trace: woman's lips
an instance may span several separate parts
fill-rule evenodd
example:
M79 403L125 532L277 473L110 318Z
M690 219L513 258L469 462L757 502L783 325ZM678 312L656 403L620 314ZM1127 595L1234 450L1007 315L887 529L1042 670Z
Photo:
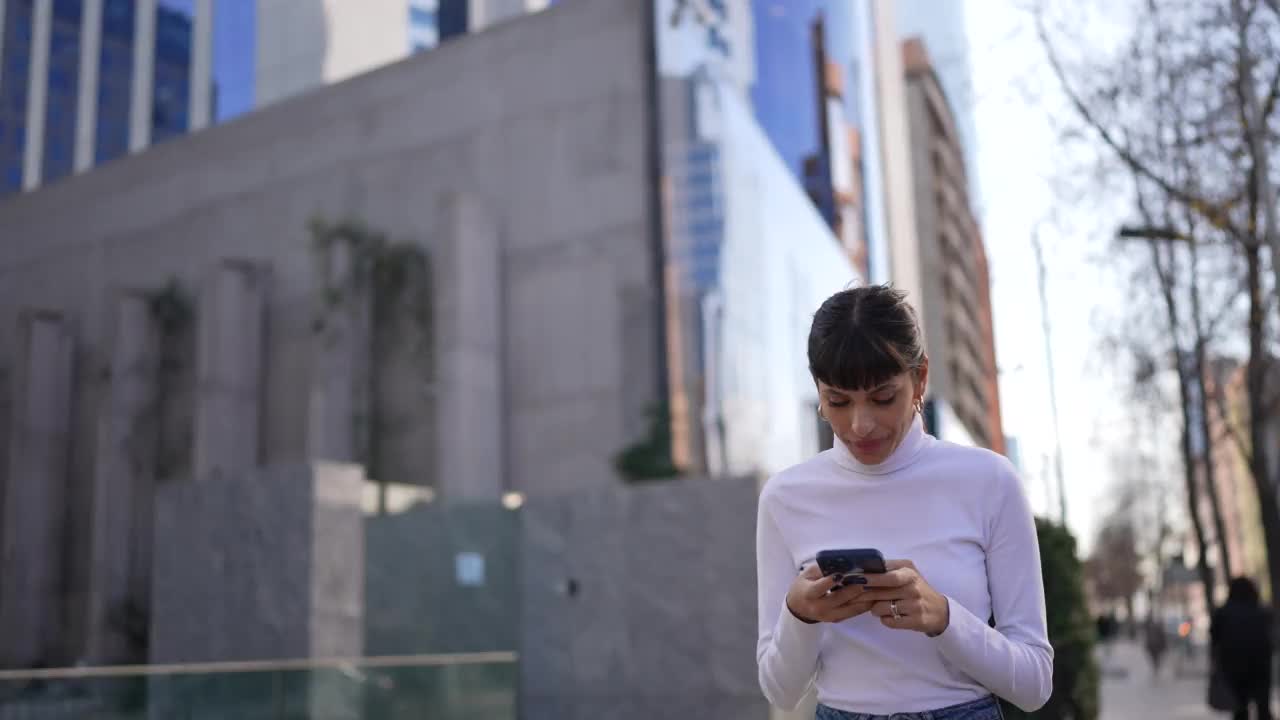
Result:
M855 441L853 444L856 450L862 453L872 453L879 449L883 445L883 440L868 440L866 441Z

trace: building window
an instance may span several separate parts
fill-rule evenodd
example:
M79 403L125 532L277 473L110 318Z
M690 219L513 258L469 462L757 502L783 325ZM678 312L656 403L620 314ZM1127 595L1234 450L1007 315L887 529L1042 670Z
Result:
M157 6L153 76L151 142L158 143L187 132L190 126L190 86L194 20L194 0L160 0Z
M81 46L81 22L84 0L53 0L51 28L43 159L42 180L47 183L71 173L75 142Z
M255 87L257 38L256 25L256 2L252 0L214 0L213 49L210 116L214 123L224 122L252 110L255 103Z
M456 36L463 35L468 31L469 21L468 0L439 0L437 16L438 39L442 42Z
M0 124L13 130L0 137L0 195L21 190L25 147L25 132L31 47L32 42L33 0L7 0L4 11L3 40L0 44Z
M95 163L101 164L128 152L136 6L135 0L104 0L102 23L95 138Z

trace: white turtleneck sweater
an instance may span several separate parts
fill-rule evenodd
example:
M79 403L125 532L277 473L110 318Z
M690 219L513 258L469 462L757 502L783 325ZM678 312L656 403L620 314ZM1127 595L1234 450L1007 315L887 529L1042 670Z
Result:
M936 709L975 700L993 693L1028 711L1041 707L1052 692L1052 648L1047 639L1044 593L1034 520L1016 472L1005 458L989 451L942 442L925 433L918 417L905 439L886 461L876 466L861 465L842 444L771 478L760 495L757 531L759 633L757 654L760 684L770 703L785 709L795 708L816 678L818 702L845 711L883 715ZM940 636L886 628L870 612L840 623L805 624L786 608L785 597L800 568L813 562L820 549L879 548L887 559L910 559L930 586L948 598L950 623Z

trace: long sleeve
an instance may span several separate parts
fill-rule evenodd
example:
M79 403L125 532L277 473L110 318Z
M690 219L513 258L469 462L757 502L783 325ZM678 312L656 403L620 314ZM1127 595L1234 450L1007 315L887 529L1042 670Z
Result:
M768 508L768 491L760 497L757 526L758 623L759 627L757 654L759 680L763 693L773 705L786 710L794 709L805 696L817 672L820 641L823 633L821 624L807 624L796 618L785 605L786 594L797 573L791 556Z
M1001 458L997 472L996 492L1002 497L989 524L986 565L996 628L992 627L954 600L950 598L950 625L937 639L939 650L945 660L987 688L1025 711L1031 712L1046 704L1052 691L1053 648L1048 641L1043 581L1034 519L1018 478L1010 465Z

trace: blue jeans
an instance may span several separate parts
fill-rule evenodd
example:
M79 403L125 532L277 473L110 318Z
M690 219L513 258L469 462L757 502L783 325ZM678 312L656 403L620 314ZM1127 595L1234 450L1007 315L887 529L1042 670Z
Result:
M897 713L890 715L874 715L841 711L824 705L818 705L815 720L1004 720L998 703L993 695L978 700L934 710L910 713Z

